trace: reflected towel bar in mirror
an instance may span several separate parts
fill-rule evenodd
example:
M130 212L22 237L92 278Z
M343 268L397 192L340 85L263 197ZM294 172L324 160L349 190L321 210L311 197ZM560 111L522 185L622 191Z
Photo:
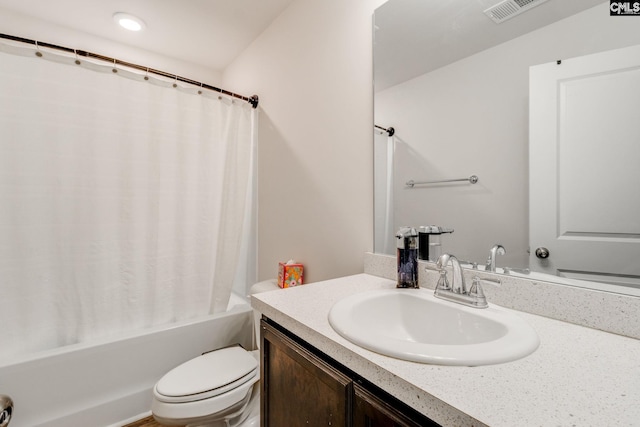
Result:
M454 182L468 182L471 184L476 184L479 179L477 175L472 175L468 178L454 179L445 180L431 181L417 182L413 180L406 181L406 187L412 188L416 185L423 185L436 184Z

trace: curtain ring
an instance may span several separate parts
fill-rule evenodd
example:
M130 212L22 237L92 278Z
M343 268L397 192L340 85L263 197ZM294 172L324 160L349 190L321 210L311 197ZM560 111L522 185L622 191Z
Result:
M200 95L204 92L202 91L203 85L203 84L201 81L200 86L200 91L199 89L197 93Z
M75 60L75 64L80 65L81 63L81 62L78 58L77 50L75 49L74 50L75 58L76 58Z
M173 85L173 88L177 88L178 87L177 82L177 75L174 75L175 79L175 81Z
M38 42L39 41L35 40L35 44L37 51L36 50L35 54L37 57L41 57L44 55L40 52Z
M148 66L146 69L146 73L144 77L144 80L147 81L149 80L149 75L148 77L149 70Z
M117 73L118 71L116 67L117 66L115 57L113 60L114 65L112 71L113 73Z

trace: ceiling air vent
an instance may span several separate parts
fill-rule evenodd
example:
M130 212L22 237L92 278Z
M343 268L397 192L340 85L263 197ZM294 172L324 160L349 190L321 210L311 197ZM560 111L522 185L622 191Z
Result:
M549 0L505 0L484 11L485 14L491 18L494 22L499 23L503 22L517 15L526 11Z

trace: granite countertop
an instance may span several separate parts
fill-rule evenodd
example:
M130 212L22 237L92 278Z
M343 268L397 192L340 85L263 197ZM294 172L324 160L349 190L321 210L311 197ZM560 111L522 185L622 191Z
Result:
M252 297L252 307L355 372L444 426L639 426L640 419L640 341L539 316L511 310L533 326L540 338L540 347L532 354L522 359L503 364L474 367L441 366L402 361L366 350L344 339L330 327L327 316L333 304L344 297L369 290L395 288L394 281L366 274L360 274L327 281L257 294Z

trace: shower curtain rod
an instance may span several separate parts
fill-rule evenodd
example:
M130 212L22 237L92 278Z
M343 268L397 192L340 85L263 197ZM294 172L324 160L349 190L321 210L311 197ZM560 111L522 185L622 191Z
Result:
M385 128L378 125L374 125L374 127L383 131L387 133L389 137L390 136L393 136L395 132L395 130L393 127Z
M44 47L59 50L66 52L75 54L82 57L93 58L108 62L116 65L120 65L154 74L215 91L225 95L243 100L251 104L252 108L257 108L259 101L258 95L253 95L248 97L238 94L210 85L162 71L150 68L94 53L82 50L78 50L53 44L0 33L0 38L34 45L37 47Z

